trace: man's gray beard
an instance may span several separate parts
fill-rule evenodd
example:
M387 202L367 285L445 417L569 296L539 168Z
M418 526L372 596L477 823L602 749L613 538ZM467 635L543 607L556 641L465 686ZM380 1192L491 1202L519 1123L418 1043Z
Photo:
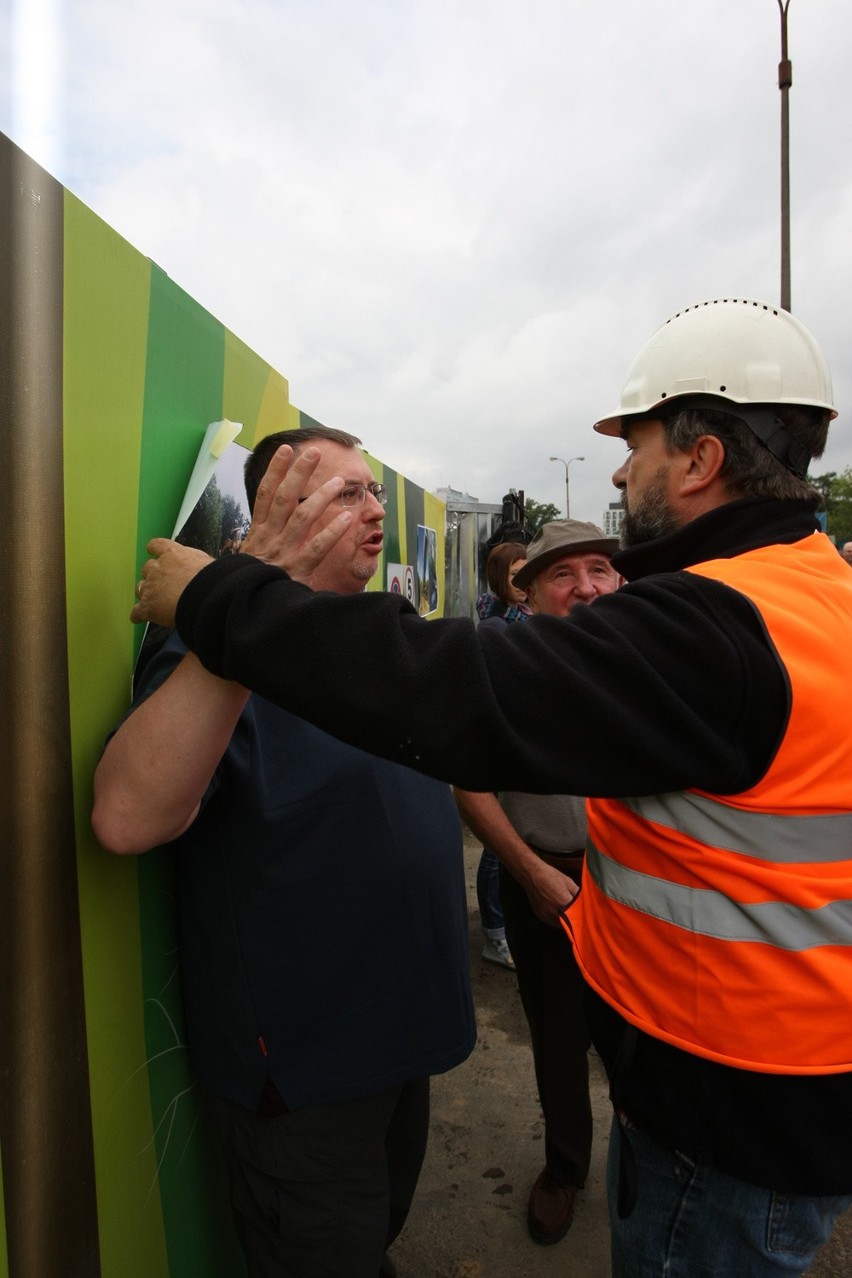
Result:
M622 548L628 548L643 544L674 531L679 526L666 500L665 488L666 472L664 468L660 468L652 482L640 499L634 511L629 508L626 488L623 494L622 502L625 513L620 532L620 540Z

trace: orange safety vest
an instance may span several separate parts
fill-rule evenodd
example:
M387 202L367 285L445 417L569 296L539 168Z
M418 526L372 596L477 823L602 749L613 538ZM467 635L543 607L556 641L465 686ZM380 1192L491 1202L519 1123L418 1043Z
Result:
M730 797L695 791L587 802L589 834L583 889L566 922L584 978L620 1015L646 1033L697 1055L743 1069L784 1074L819 1074L852 1071L852 627L852 574L825 536L816 534L790 545L770 545L733 558L699 564L689 571L730 585L753 601L789 678L792 706L786 732L766 773L754 788Z

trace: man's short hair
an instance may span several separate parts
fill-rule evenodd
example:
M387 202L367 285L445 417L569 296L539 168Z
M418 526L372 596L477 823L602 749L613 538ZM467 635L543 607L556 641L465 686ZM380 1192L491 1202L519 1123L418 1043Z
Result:
M302 447L315 440L327 440L349 448L357 448L362 441L353 435L338 429L324 426L317 423L307 425L299 429L276 432L265 437L257 444L245 464L244 473L245 488L250 511L253 511L259 485L277 449L283 445L289 445L296 455Z
M666 445L670 452L687 451L701 435L714 435L724 444L725 458L720 474L727 491L742 497L760 498L821 500L821 493L805 478L800 478L777 459L740 418L733 415L736 410L734 405L731 413L710 409L683 409L662 414ZM824 450L831 416L830 410L808 406L783 404L772 407L791 437L805 449L810 457L820 457Z

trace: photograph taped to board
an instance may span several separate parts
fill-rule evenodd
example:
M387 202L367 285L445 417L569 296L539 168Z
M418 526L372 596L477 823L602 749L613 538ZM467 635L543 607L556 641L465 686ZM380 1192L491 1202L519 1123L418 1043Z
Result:
M244 483L244 468L251 451L233 442L243 426L227 420L210 424L201 446L172 535L181 544L202 550L214 558L236 553L250 526L251 518ZM147 625L134 670L134 680L172 631L166 627Z
M418 610L421 616L427 616L436 611L438 606L437 535L435 529L424 525L417 525L417 564Z

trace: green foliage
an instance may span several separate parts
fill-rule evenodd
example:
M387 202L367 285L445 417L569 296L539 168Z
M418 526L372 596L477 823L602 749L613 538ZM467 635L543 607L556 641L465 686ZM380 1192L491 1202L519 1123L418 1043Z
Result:
M542 525L560 517L561 512L553 503L541 504L530 498L526 498L524 508L525 518L530 532L535 533Z
M826 512L826 531L841 546L846 540L852 540L852 468L847 468L839 474L831 472L818 476L809 476L809 480L823 494L820 509Z
M221 491L214 475L188 519L179 539L184 544L203 550L215 558L227 551L232 551L247 532L250 521L230 494Z

